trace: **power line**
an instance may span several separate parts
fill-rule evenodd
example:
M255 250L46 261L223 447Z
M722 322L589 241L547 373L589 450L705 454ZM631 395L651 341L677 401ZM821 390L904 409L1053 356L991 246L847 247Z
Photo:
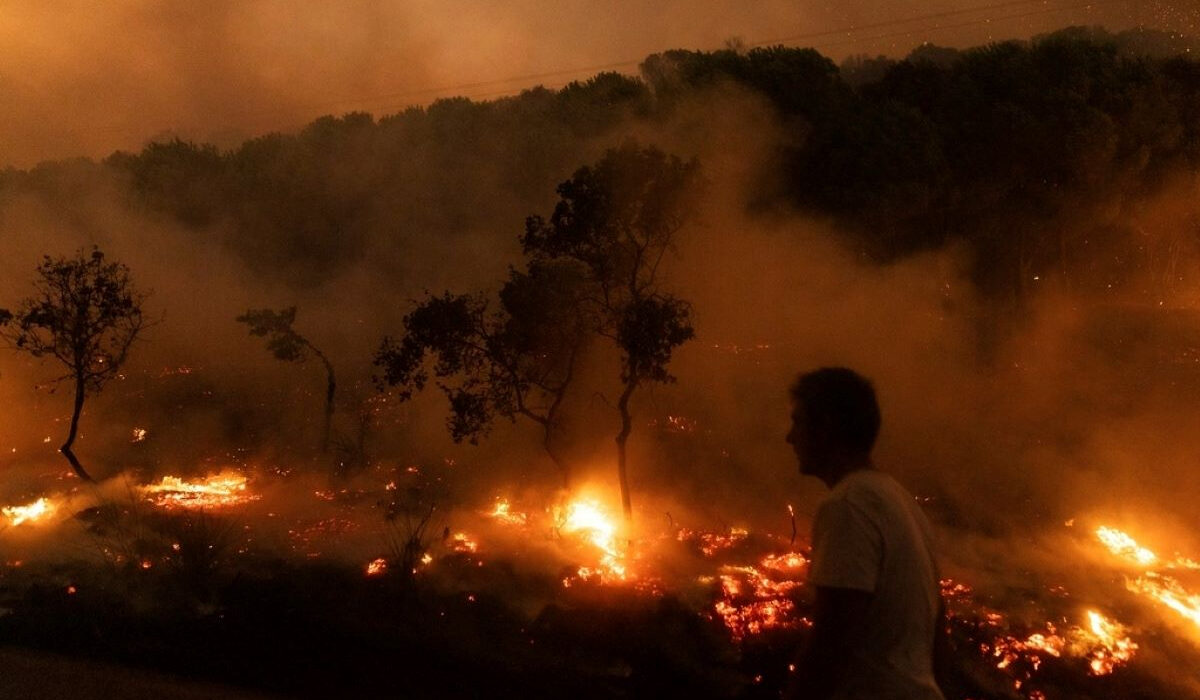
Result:
M812 48L824 48L911 35L918 32L937 32L995 23L1054 13L1109 5L1128 4L1139 0L1092 0L1088 2L1065 6L1053 6L1027 12L984 18L953 24L930 27L916 27L902 31L814 44ZM1035 4L1045 4L1045 0L1023 0L1015 2L1008 2L995 5L933 14L920 17L826 31L748 44L754 47L793 43L823 36L828 36L866 29L900 25L931 18L942 18L1001 7L1011 7ZM454 95L473 99L480 99L515 95L533 86L519 88L499 89L481 93L458 93ZM638 65L640 60L621 63L608 64L605 68ZM583 68L570 71L558 71L544 75L553 76L590 70ZM570 80L542 87L552 88L565 86ZM409 105L394 103L381 109L392 109ZM497 85L504 81L480 83L480 87ZM447 88L444 92L450 92L456 88Z
M1022 13L1009 15L923 29L923 31L940 31L963 28L998 22L1066 11L1092 8L1101 6L1136 3L1141 0L1092 0L1087 2L1070 6L1053 7ZM905 31L848 39L837 42L830 42L816 46L815 48L824 48L862 42L910 35L922 29L914 29Z
M439 87L414 89L357 98L350 98L306 106L315 109L350 104L363 104L374 101L452 92L460 92L479 88L586 73L592 73L638 66L643 59L636 59L507 77L498 79L457 84ZM868 24L854 25L833 29L750 43L751 47L793 43L810 39L913 23L961 15L1028 5L1046 4L1046 0L1010 0L1006 2L995 3ZM1089 5L1110 4L1115 1L1128 2L1133 0L1097 0ZM1081 6L1074 6L1065 8L1048 8L1042 12L1050 12L1077 9Z
M859 25L853 27L815 32L756 42L748 45L754 47L779 44L785 44L844 33L873 29L932 19L937 19L990 10L1005 9L1011 7L1035 4L1046 4L1046 0L1015 0L1013 1L946 11L910 18Z
M443 95L449 93L470 99L482 99L515 95L538 84L552 89L568 85L572 80L557 81L549 85L538 83L502 88L507 85L629 68L638 66L644 58L511 76L492 80L466 82L438 87L420 88L294 106L286 109L248 111L230 114L228 118L258 120L274 116L293 114L300 109L317 112L327 109L362 107L382 102L374 108L384 112L412 106L412 98ZM752 47L790 44L819 38L898 26L964 15L1038 4L1046 5L1048 0L1008 0L1008 1L866 24L861 24L753 42L746 45ZM929 27L915 27L901 31L862 37L850 37L840 41L815 44L812 48L823 48L910 35L917 32L937 32L1073 10L1134 2L1139 0L1094 0L1086 3L1063 6L1050 6L1027 12L996 17L986 17L949 25ZM121 126L96 129L103 132L133 134L134 130Z

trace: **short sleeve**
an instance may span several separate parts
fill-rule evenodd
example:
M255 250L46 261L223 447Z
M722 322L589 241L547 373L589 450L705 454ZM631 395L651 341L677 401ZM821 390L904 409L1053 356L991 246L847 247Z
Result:
M820 506L813 524L813 554L808 578L811 585L874 592L878 581L882 560L882 540L878 530L861 511L845 499L830 499Z

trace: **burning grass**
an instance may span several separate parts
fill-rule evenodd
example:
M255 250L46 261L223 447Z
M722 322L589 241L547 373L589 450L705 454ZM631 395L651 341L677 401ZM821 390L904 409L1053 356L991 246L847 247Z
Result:
M231 469L199 480L170 477L131 490L131 503L99 509L119 513L141 511L142 528L128 529L129 516L113 517L127 529L102 541L115 568L142 590L181 585L197 616L230 614L222 588L276 556L351 573L363 591L382 586L410 605L449 604L491 609L537 663L562 664L584 679L598 673L617 693L629 691L650 666L701 677L693 661L726 674L720 695L749 696L783 686L791 653L801 643L810 624L812 592L805 584L808 556L803 540L744 527L705 529L693 524L629 528L602 496L586 491L543 508L504 497L461 508L451 507L445 493L425 487L425 480L436 480L436 468L411 468L333 488L300 481L290 487L295 498L280 499L280 489L295 477L261 477L254 483ZM1112 596L1073 597L1063 586L1032 586L1025 604L974 592L967 578L944 582L957 661L973 679L957 687L962 697L1072 698L1066 687L1096 698L1148 681L1139 668L1161 646L1162 630L1146 623L1147 612L1188 625L1200 624L1200 599L1188 588L1186 574L1195 562L1183 556L1161 557L1116 528L1104 527L1085 545L1111 564L1118 585ZM652 630L632 628L666 622L709 641L688 651L695 659L668 661L624 647L630 636L643 636L648 649L669 642ZM2 511L11 522L65 522L70 517L49 518L66 500L52 496ZM94 586L84 575L59 582L72 600L87 600ZM230 508L262 498L253 527L244 523L248 511ZM564 658L543 643L569 649L586 638L583 650ZM383 541L384 524L391 526L392 545ZM638 670L605 671L629 664Z
M1162 573L1162 569L1194 569L1195 561L1179 555L1173 561L1163 562L1153 552L1141 546L1128 534L1110 527L1100 526L1096 531L1096 537L1112 554L1142 569L1141 575L1126 581L1128 590L1148 598L1172 611L1194 627L1193 632L1200 632L1200 595L1189 590L1176 577Z
M44 496L29 504L21 506L10 506L0 509L0 513L6 518L10 526L19 526L25 523L33 523L44 522L54 515L57 509L53 502Z
M227 470L216 474L188 481L178 476L164 476L159 483L142 486L141 491L151 503L159 507L170 509L200 509L223 508L245 504L260 499L259 495L249 492L247 488L247 477L239 472Z

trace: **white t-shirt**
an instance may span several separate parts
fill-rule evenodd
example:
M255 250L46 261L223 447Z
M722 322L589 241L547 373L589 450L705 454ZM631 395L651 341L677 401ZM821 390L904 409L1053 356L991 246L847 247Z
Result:
M852 589L873 593L863 644L854 650L850 661L849 684L835 695L839 698L942 700L932 669L932 648L940 598L929 524L914 499L893 477L873 469L852 471L838 482L820 506L813 524L812 555L808 581L814 586Z

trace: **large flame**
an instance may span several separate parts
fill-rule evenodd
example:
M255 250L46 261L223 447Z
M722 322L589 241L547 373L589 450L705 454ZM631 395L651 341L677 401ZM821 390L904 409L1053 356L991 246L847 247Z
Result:
M569 503L561 517L560 531L565 534L580 536L601 551L600 567L580 567L579 574L581 578L592 578L599 575L601 579L607 578L626 579L628 572L618 545L618 528L616 522L596 500L581 498Z
M201 509L236 505L259 499L259 496L247 492L247 478L238 472L226 471L190 482L176 476L164 476L159 484L152 484L141 487L142 492L156 505L167 508Z

